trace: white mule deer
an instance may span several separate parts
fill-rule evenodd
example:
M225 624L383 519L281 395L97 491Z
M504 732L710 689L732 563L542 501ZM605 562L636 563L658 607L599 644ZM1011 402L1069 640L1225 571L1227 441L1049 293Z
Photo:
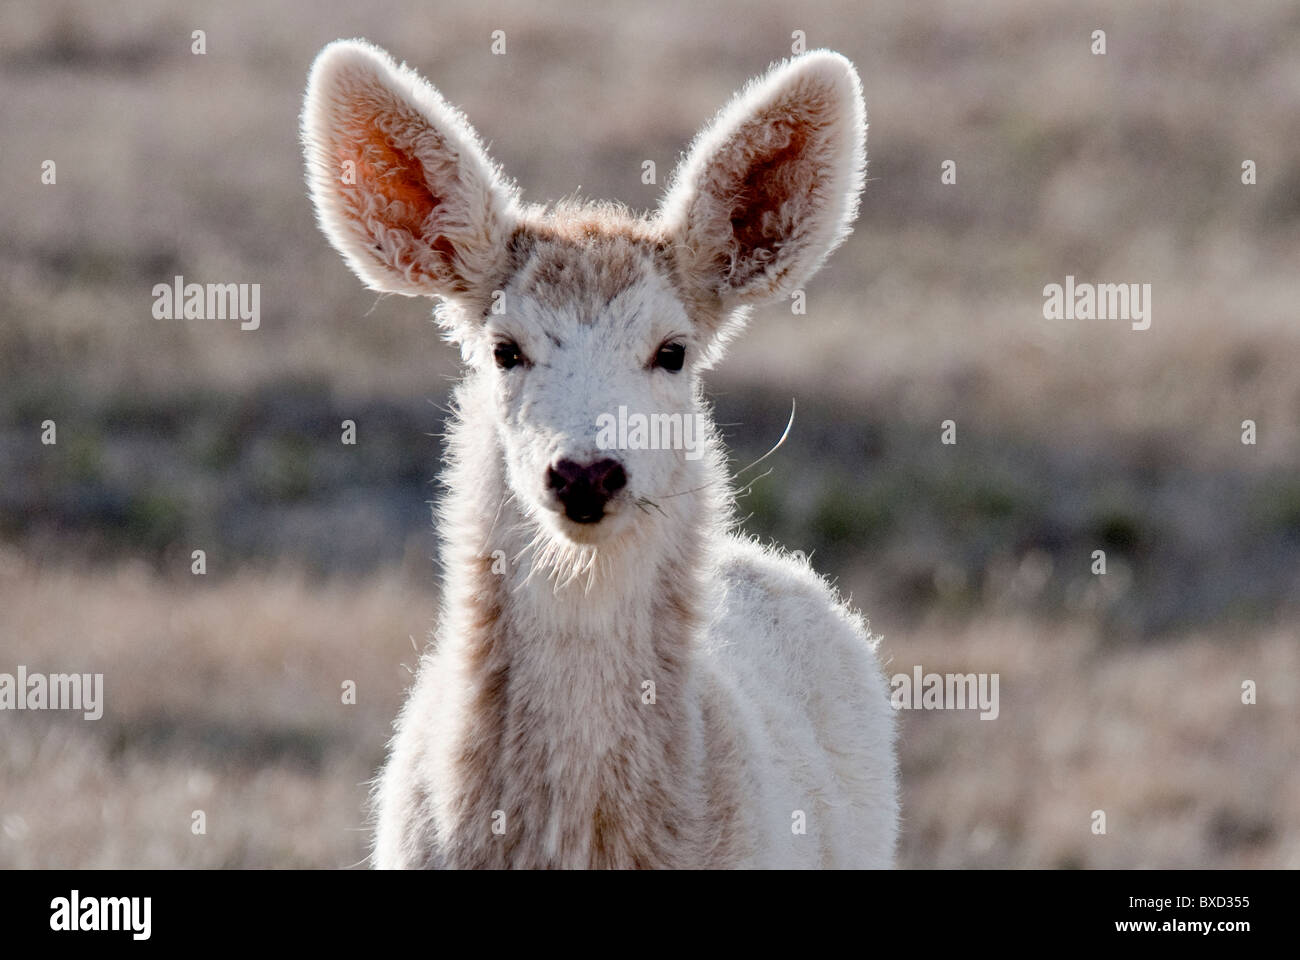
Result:
M434 644L423 657L377 789L376 865L383 867L606 867L891 866L898 827L893 717L874 644L862 621L807 564L732 535L731 492L721 450L702 400L699 380L756 303L788 295L807 281L850 230L863 180L865 116L857 74L845 57L821 50L783 63L747 87L695 141L657 214L642 219L612 204L523 205L463 117L417 74L363 41L326 46L312 67L302 122L311 193L324 233L360 278L376 290L441 298L436 318L461 349L469 373L456 390L440 525L446 593ZM631 441L615 450L599 434L621 407L658 425L703 425L703 447L693 451Z

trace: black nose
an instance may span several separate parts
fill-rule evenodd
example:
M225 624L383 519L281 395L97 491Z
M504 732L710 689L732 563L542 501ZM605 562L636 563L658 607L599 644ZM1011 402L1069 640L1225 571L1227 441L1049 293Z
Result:
M624 469L616 460L604 459L584 465L562 458L548 470L548 484L564 507L566 515L572 520L579 523L595 523L602 519L605 506L612 496L626 485L627 479Z

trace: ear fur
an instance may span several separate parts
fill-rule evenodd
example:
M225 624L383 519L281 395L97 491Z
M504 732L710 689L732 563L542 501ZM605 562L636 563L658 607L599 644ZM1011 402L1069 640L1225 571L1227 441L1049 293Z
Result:
M676 245L682 278L689 288L730 308L787 296L806 282L848 234L856 215L865 172L866 117L859 78L851 62L837 53L820 49L781 63L743 89L698 136L677 171L659 211L667 235Z
M301 121L308 185L322 231L357 275L372 289L406 295L435 295L460 299L484 297L504 258L516 211L516 189L502 178L464 116L413 70L396 64L386 52L362 40L332 42L320 52L311 69Z

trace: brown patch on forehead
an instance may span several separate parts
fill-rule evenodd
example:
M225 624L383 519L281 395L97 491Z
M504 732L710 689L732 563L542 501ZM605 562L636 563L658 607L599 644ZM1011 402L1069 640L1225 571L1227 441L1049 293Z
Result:
M511 239L510 254L512 282L543 305L555 309L578 309L581 321L591 323L615 296L627 289L661 263L666 248L656 225L612 204L566 205L551 211L537 212L523 218Z

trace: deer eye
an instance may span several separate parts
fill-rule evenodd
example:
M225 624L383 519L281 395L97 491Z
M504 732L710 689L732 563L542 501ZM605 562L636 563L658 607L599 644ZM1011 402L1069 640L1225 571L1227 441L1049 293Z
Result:
M498 367L504 370L509 370L522 363L527 363L526 358L517 343L512 340L497 343L494 348L494 359Z
M685 353L685 346L680 343L666 343L659 347L654 360L654 366L673 372L678 372L683 368Z

